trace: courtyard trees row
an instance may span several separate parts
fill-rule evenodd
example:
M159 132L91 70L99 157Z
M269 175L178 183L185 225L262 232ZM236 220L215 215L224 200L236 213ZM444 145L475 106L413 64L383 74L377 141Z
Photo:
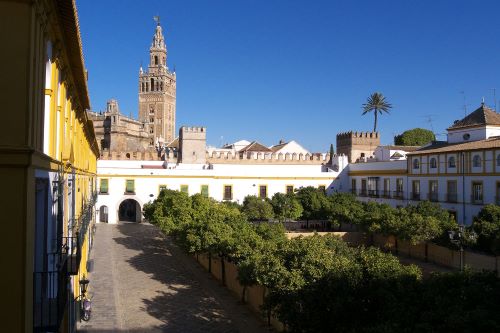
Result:
M231 204L220 203L197 194L192 196L177 191L163 190L156 200L144 206L144 214L149 221L174 238L177 244L190 254L205 254L221 260L221 275L224 279L224 263L228 261L237 265L239 283L244 287L241 296L243 301L248 287L259 284L266 287L267 292L262 310L269 318L272 314L283 323L289 332L316 332L331 331L346 332L447 331L454 329L461 331L473 331L479 326L485 331L496 331L500 329L500 305L497 301L500 294L500 283L492 274L467 272L438 275L423 280L420 270L415 266L404 266L393 256L374 248L353 248L334 236L315 236L287 239L282 223L249 223L246 213ZM365 211L378 215L365 225L375 229L379 228L377 223L389 214L386 207L378 208L360 206L360 212L336 208L335 218L350 219ZM340 196L333 199L341 203L352 198ZM430 215L440 215L439 211Z

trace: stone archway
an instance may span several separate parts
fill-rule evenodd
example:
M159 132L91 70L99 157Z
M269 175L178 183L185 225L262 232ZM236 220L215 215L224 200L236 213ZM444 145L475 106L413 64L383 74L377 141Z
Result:
M118 220L120 221L137 222L141 222L142 215L141 208L140 204L135 200L133 199L126 199L120 203L118 211Z

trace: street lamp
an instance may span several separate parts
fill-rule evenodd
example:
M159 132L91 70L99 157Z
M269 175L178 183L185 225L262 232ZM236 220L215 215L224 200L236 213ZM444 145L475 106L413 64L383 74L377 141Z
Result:
M81 292L83 295L86 294L88 285L89 284L89 280L85 278L83 278L83 279L79 281L81 290Z
M458 231L453 230L449 231L448 232L449 238L451 243L456 245L459 247L460 255L460 271L464 271L464 250L463 245L466 239L465 234L465 229L464 225L459 225L458 227ZM473 240L477 237L476 233L472 231L467 236L467 238L469 238Z

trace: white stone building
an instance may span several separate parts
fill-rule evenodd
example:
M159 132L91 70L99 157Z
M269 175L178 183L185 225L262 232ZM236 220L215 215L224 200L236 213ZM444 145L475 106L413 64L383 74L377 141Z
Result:
M406 159L394 160L391 154L381 148L375 151L377 158L365 163L353 163L344 171L349 177L338 182L356 194L360 200L383 202L396 206L415 204L422 200L437 202L454 215L459 223L471 224L473 219L485 204L500 204L500 115L483 105L463 119L455 122L448 130L448 140L434 143L399 154L406 155Z

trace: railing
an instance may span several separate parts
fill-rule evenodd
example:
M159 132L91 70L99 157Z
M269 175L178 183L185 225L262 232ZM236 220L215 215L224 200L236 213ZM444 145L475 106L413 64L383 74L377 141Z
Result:
M368 196L367 195L367 191L366 189L362 189L360 190L358 195L364 197Z
M67 274L72 275L77 275L78 273L82 255L82 244L80 234L77 232L75 236L63 237L63 242L66 253L65 259L66 261L66 270Z
M402 200L404 199L404 195L403 191L394 191L392 197L396 199Z
M495 203L496 205L500 205L500 196L496 196L495 199Z
M368 196L371 197L379 197L379 191L377 190L368 190Z
M471 203L474 204L483 204L483 196L481 195L482 196L471 195Z
M33 332L58 332L63 318L68 297L68 283L69 279L67 274L65 264L53 271L41 272L34 272L33 281Z
M447 193L447 202L452 203L457 203L457 193Z
M438 194L439 193L433 192L429 193L428 194L428 200L434 202L438 202L439 197Z
M411 193L411 200L419 201L420 199L420 193L412 192Z
M356 189L352 189L350 190L351 194L356 195L357 194L357 190Z
M382 193L382 197L385 198L391 198L391 191L385 190L383 190Z

